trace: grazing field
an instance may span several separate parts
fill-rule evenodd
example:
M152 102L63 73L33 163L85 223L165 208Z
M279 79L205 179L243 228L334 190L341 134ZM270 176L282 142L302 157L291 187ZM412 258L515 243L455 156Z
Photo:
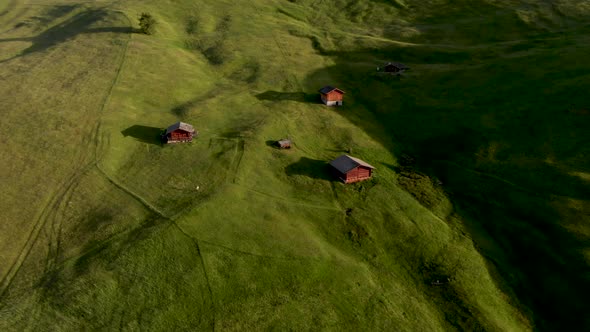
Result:
M251 1L199 0L39 1L13 0L0 2L0 235L0 330L235 330L540 331L590 329L585 300L590 291L590 103L586 95L590 85L590 6L587 1L477 0L466 1L364 0L255 0ZM331 177L326 163L346 152L376 166L374 179L346 186ZM178 120L192 124L200 134L192 143L163 146L157 138L162 130ZM344 106L330 109L320 104L317 90L328 84L345 90ZM154 36L138 34L138 15L150 12L158 22ZM411 69L399 77L375 71L387 61L401 61ZM295 142L290 150L275 149L271 143L287 136Z

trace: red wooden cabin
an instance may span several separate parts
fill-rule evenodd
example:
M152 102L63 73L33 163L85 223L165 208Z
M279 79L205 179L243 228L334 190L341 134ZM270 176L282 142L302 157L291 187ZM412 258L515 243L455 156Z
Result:
M278 140L275 145L280 148L283 149L290 149L291 147L291 143L292 143L290 139L280 139L282 140Z
M337 88L330 86L326 86L319 90L321 97L322 102L328 106L341 106L343 101L343 95L345 92Z
M192 125L182 122L178 122L168 127L163 137L164 142L168 143L189 142L192 141L193 137L196 133Z
M347 155L343 155L330 162L331 167L332 166L334 175L338 178L345 183L351 183L360 181L365 180L371 178L374 167L367 163L357 158L352 157Z

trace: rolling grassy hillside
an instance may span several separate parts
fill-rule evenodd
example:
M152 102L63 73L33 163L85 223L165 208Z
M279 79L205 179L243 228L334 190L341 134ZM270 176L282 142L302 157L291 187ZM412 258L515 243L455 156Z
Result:
M408 331L459 330L521 331L536 330L583 330L590 327L584 308L588 289L590 190L590 106L585 95L590 81L588 52L590 6L584 1L414 1L258 0L238 4L234 1L12 1L0 5L0 132L3 138L0 154L0 330L260 330L385 330ZM326 162L348 151L378 167L374 180L346 186L330 178ZM161 146L156 139L161 129L179 120L194 124L200 136L190 145ZM346 91L344 107L333 109L318 104L317 89L330 83ZM153 37L134 33L139 12L151 12L160 23ZM405 62L412 69L400 79L376 73L375 68L387 61ZM270 147L269 142L288 136L294 140L295 148L284 152Z

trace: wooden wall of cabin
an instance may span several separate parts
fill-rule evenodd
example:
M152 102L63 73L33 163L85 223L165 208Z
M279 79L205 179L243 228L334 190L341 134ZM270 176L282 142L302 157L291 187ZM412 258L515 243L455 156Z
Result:
M359 167L358 170L358 177L361 178L366 178L371 177L372 170L369 168L363 167Z
M188 132L187 132L180 130L174 130L176 131L172 131L169 135L169 137L173 139L186 138L190 138L191 136L192 135Z
M371 170L372 169L360 166L355 168L347 173L345 178L347 183L348 182L353 182L355 181L367 179L371 177Z
M332 91L327 94L327 99L330 101L342 101L343 97L343 95L335 91Z

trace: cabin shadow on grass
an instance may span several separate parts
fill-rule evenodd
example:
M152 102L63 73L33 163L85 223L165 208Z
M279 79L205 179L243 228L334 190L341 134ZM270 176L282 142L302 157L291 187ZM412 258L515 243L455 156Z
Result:
M303 92L280 92L271 90L258 94L255 96L258 100L265 101L294 101L304 103L315 103L320 104L321 100L318 93L311 94Z
M164 129L160 128L146 126L140 125L134 125L122 131L121 130L122 135L126 137L130 137L134 138L139 141L144 143L156 145L163 145L160 134L161 135Z
M322 160L316 160L304 157L302 157L299 161L290 165L285 168L285 173L289 176L301 175L309 177L313 179L319 179L329 181L336 181L336 178L331 175L330 170L330 166L326 161Z
M280 150L280 148L278 144L277 145L277 140L266 140L265 143L266 146L279 150Z

